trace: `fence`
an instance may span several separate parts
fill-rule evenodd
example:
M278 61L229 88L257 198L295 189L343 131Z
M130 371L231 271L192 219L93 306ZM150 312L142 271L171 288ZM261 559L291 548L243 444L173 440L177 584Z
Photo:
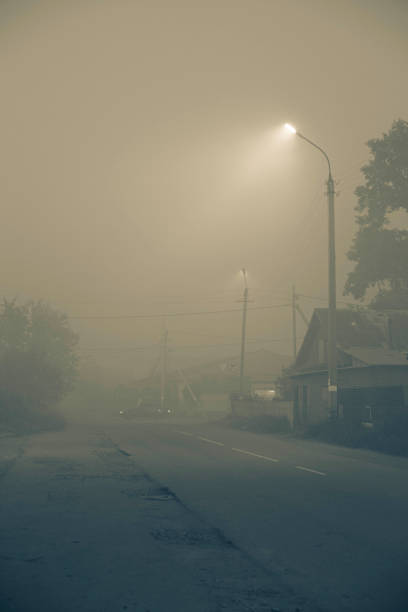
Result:
M231 396L231 411L234 416L241 417L246 417L267 415L279 418L286 417L292 430L293 428L294 419L293 410L293 402L289 400L281 400L277 399L271 400L267 400L245 396L237 397Z

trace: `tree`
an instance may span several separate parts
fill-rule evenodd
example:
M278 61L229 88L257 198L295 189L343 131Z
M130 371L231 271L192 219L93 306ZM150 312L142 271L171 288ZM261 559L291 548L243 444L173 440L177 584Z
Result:
M353 295L356 299L363 299L368 289L374 287L378 290L371 305L375 307L408 307L408 231L404 229L394 229L389 227L391 213L399 210L408 211L408 122L401 119L393 122L391 129L380 138L367 141L371 156L368 164L361 168L366 183L356 188L355 194L359 200L355 208L357 213L356 218L358 229L347 257L355 263L354 270L349 273L346 283L344 293Z
M19 305L14 301L4 300L0 307L0 414L8 416L8 420L13 417L13 411L34 412L54 405L71 389L76 376L78 359L75 351L78 343L78 336L71 330L66 316L41 301Z

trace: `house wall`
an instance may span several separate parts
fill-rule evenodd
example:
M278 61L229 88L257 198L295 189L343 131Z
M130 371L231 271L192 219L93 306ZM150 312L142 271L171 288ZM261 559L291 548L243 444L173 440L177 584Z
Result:
M294 426L297 427L308 424L316 423L327 418L327 374L311 374L307 376L297 377L293 380L294 384L294 405L293 409L294 415Z
M339 385L345 387L374 387L391 386L408 385L408 363L407 366L382 366L370 367L354 368L347 370L339 370L338 375Z
M267 400L252 398L241 400L231 400L231 411L234 416L243 417L247 417L264 415L268 415L276 417L282 417L287 418L291 428L293 427L293 402L289 400Z
M295 427L300 427L326 420L328 415L327 376L326 372L312 373L293 377L294 393L294 419ZM408 407L408 365L406 366L383 366L345 369L338 371L338 381L339 389L362 389L391 388L400 389L404 405Z

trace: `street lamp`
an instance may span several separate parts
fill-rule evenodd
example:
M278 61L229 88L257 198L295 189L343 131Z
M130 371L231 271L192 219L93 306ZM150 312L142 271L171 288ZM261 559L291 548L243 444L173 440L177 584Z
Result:
M243 276L244 286L243 300L242 322L241 345L240 368L240 383L239 390L241 397L244 392L244 368L245 352L246 330L246 320L247 316L248 296L247 273L245 268L242 268L241 272Z
M322 148L299 132L291 124L286 123L285 128L291 133L297 136L308 143L322 153L326 160L328 165L327 193L328 203L328 268L329 292L328 296L329 300L328 317L328 403L329 417L333 419L337 417L337 360L336 337L336 277L335 254L335 223L334 200L335 193L330 161L327 154Z

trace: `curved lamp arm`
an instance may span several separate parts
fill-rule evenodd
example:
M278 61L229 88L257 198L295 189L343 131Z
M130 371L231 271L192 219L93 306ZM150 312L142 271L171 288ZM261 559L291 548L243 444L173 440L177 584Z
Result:
M329 176L329 180L332 180L332 175L331 166L329 158L327 154L322 148L302 134L302 133L296 131L296 135L300 138L304 140L321 152L324 156L328 164Z

